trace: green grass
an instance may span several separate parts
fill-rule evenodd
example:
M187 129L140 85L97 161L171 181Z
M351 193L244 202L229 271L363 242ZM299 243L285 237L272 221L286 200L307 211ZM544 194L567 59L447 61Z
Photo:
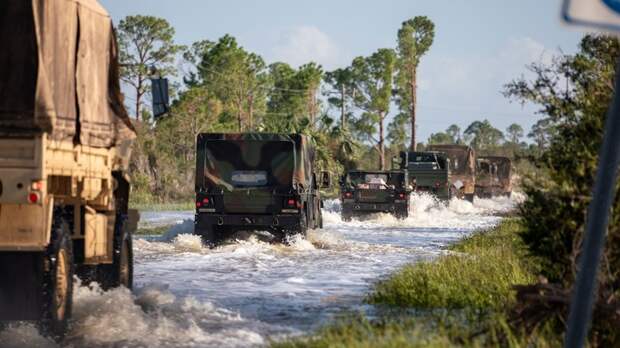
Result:
M408 265L375 286L374 290L368 297L368 303L402 307L411 307L421 309L430 309L434 308L455 309L467 308L477 310L485 310L491 308L500 308L509 304L513 297L512 285L532 283L535 279L532 267L524 262L523 247L516 233L520 225L516 219L507 220L491 231L478 232L450 248L449 253L435 260Z
M134 233L134 235L161 235L168 231L173 225L165 225L163 226L150 227L146 227L138 228Z
M446 347L452 345L446 336L434 333L426 333L413 322L409 321L403 323L395 322L372 322L362 316L354 316L349 319L342 319L335 323L320 329L315 335L293 339L281 342L273 342L270 347L279 348L307 348L314 347L318 348L329 347L356 348L421 347Z
M448 248L447 254L432 261L408 265L376 284L366 300L384 313L378 319L370 320L361 315L353 315L329 324L310 335L272 343L272 347L283 348L324 347L443 347L454 346L477 347L495 346L518 347L526 346L541 347L561 347L561 340L547 328L541 328L528 337L510 327L508 310L514 301L513 285L534 282L538 267L527 259L523 245L517 234L522 227L518 219L505 219L499 226L487 231L479 231Z
M134 203L130 202L130 209L136 209L142 211L181 211L194 210L195 206L193 201L188 201L186 202L159 203Z

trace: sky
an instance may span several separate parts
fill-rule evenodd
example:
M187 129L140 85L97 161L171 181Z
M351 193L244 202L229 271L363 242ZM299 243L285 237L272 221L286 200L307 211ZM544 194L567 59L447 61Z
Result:
M465 129L472 121L487 119L496 127L503 131L510 123L519 123L527 131L541 116L536 114L536 106L511 102L501 94L504 85L519 76L528 77L526 65L533 62L549 62L555 54L575 52L582 33L562 24L560 18L561 0L382 0L323 0L305 1L283 0L230 0L224 1L202 0L99 0L110 12L115 23L126 16L140 14L165 18L176 30L176 42L188 45L196 41L206 39L214 41L226 34L234 35L242 47L261 55L267 63L283 61L296 66L312 61L318 62L327 70L348 66L356 56L370 55L379 48L395 48L397 31L403 21L418 15L428 16L436 25L435 41L429 52L421 61L419 71L418 139L425 141L431 133L442 131L454 123Z

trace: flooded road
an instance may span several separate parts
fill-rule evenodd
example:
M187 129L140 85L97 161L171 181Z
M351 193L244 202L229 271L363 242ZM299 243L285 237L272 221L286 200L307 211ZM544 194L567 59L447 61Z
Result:
M310 231L307 239L293 240L290 246L270 244L255 236L238 236L239 240L212 250L201 247L199 238L189 234L193 227L193 212L147 212L142 214L142 226L158 226L177 223L164 237L135 239L135 293L120 289L104 293L96 288L78 287L76 291L73 328L62 346L71 347L144 347L184 346L189 347L233 347L263 345L274 339L309 332L342 310L361 309L364 296L375 281L406 263L431 258L441 253L442 247L463 237L477 229L493 226L500 221L499 215L513 209L516 199L477 200L475 204L454 200L447 206L437 203L429 196L414 197L412 210L407 220L399 221L388 215L380 214L364 220L345 223L339 219L339 201L327 201L323 212L325 224L324 230ZM0 345L34 345L56 347L53 343L39 335L32 325L20 324L0 332Z

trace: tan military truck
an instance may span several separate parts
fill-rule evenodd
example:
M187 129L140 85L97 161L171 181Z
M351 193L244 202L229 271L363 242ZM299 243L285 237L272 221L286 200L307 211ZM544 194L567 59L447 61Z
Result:
M482 198L488 198L498 196L505 196L510 197L512 193L512 163L510 159L506 157L496 156L484 156L477 158L476 192L476 196Z
M469 146L465 145L445 144L447 145L430 145L427 150L432 151L443 152L448 156L449 164L450 197L456 197L473 202L475 193L476 173L476 155L474 149Z
M118 52L110 16L95 0L2 0L0 6L0 320L37 320L46 331L54 336L62 336L71 314L74 274L98 281L105 287L120 286L132 287L133 267L131 233L137 222L137 213L128 210L129 185L127 171L130 149L135 133L123 105L119 84Z

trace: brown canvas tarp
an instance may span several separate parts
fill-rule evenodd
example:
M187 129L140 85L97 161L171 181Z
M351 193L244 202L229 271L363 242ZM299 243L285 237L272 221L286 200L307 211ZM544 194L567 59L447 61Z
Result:
M464 145L451 145L447 144L445 145L430 145L428 149L432 151L442 152L446 154L451 161L450 165L451 173L455 175L475 175L475 152L471 147Z
M82 144L97 147L109 147L133 135L133 128L123 105L118 78L118 53L110 16L96 0L1 0L0 5L0 83L0 134L11 135L26 133L47 132L53 140L75 140Z

